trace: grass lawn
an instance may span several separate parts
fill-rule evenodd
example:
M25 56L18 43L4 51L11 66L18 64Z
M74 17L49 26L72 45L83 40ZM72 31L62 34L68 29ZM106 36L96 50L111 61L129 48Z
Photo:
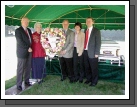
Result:
M110 81L103 80L99 80L97 86L93 87L90 87L88 83L88 85L83 83L75 82L77 83L69 83L69 79L66 79L64 82L60 81L60 76L54 75L47 75L47 76L42 84L37 84L37 83L29 89L21 93L21 95L123 95L122 89L123 90L125 90L125 86L124 82L118 83ZM5 89L7 89L11 87L16 84L16 76L11 79L6 81L5 82ZM85 79L84 80L85 82Z
M16 83L16 76L10 79L5 81L5 90L15 85Z
M31 88L21 93L21 95L123 95L122 90L125 90L125 84L121 83L116 83L103 80L99 80L99 81L96 87L90 87L88 83L88 85L83 83L75 82L77 83L69 83L69 79L66 80L62 82L61 80L60 82L60 76L52 75L47 75L47 76L44 80L46 81L41 84L36 84Z

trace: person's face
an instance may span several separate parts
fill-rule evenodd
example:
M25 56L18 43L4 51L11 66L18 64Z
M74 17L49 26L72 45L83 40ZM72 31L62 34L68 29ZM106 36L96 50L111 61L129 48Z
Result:
M62 23L63 29L68 29L69 25L68 21L65 21Z
M89 19L86 19L86 23L87 27L91 27L94 23L92 19L91 18L87 18Z
M75 26L75 30L78 31L80 31L80 27L79 26Z
M28 27L29 23L29 19L27 18L23 18L21 21L22 26L24 27Z
M40 33L42 28L40 27L42 26L38 25L36 26L36 30L39 34Z

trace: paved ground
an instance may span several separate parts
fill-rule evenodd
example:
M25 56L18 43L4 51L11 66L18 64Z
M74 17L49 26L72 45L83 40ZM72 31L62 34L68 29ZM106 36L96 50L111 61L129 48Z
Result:
M36 83L37 83L34 79L30 79L30 84L31 82L32 86L25 86L23 81L22 85L22 89L24 89L22 91L18 90L16 85L15 85L12 87L6 90L5 91L5 95L18 95L24 91L25 90L29 89L30 88Z

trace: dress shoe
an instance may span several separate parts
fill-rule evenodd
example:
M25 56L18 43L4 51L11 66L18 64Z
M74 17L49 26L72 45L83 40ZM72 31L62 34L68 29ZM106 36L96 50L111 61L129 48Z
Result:
M75 82L76 82L80 79L75 79L74 83Z
M17 88L18 90L22 90L22 86L17 86Z
M73 80L68 81L71 83L76 82Z
M29 83L31 82L25 82L25 85L29 86L33 86Z
M90 81L87 80L83 83L87 84L91 82Z
M40 84L44 82L45 81L41 80L37 83Z
M79 83L83 83L83 80L79 80Z
M97 85L92 83L88 86L95 86Z
M74 77L71 77L69 79L70 81L69 82L71 83L79 81Z
M67 78L64 77L60 79L62 80L60 81L63 81Z
M74 82L77 82L79 79L79 77L73 77Z

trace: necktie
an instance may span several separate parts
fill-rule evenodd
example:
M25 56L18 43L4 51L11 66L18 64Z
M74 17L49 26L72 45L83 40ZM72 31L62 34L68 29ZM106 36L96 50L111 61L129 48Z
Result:
M66 36L66 31L65 30L63 31L65 36Z
M86 49L88 39L89 29L86 31L86 36L84 45L84 49Z
M27 29L25 29L25 33L28 35Z
M25 29L25 32L29 38L31 44L31 39L29 34L28 33L27 29Z

